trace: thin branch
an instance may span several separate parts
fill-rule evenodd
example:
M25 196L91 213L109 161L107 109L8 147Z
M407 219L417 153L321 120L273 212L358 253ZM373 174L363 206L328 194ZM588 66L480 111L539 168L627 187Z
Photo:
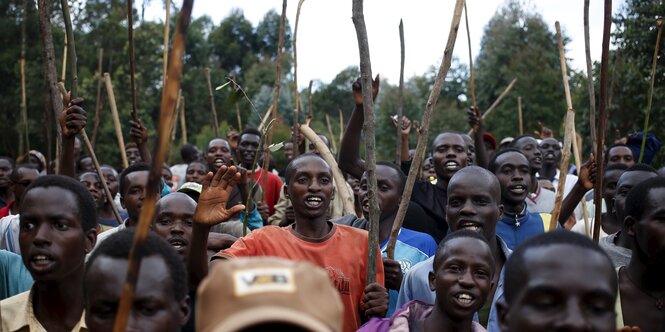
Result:
M504 90L494 102L482 115L481 119L483 120L492 113L492 112L500 103L505 96L510 92L517 81L517 78L514 78L508 86ZM470 135L473 132L473 128L466 133Z
M638 163L642 163L646 141L649 124L650 115L652 107L652 103L654 86L655 81L657 58L658 60L659 47L662 34L663 26L662 17L658 17L657 22L658 32L655 47L652 63L651 75L648 98L648 102L647 107L642 140L639 157Z
M219 137L219 130L218 119L216 110L214 97L212 87L210 75L210 69L207 67L204 68L204 73L206 80L208 88L208 92L211 108L212 122L212 126L215 136L215 137Z
M400 45L400 55L401 53L399 87L398 93L397 114L398 123L401 123L403 115L404 105L404 77L405 55L405 45L403 23L402 19L400 19L399 29ZM396 135L395 162L398 166L401 162L401 147L400 143L401 137L401 130L400 126L396 126ZM341 132L343 133L343 129Z
M591 142L592 146L596 146L596 110L595 89L593 79L593 66L590 53L590 44L589 21L589 12L590 0L584 0L584 27L585 49L586 60L587 80L589 99L589 116L590 128Z

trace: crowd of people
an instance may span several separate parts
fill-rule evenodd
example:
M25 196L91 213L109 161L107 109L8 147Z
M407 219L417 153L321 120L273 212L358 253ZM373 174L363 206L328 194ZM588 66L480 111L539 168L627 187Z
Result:
M148 131L139 120L129 122L132 141L125 150L129 165L122 170L102 163L99 174L90 155L83 154L77 135L88 121L80 98L69 102L61 116L62 141L56 176L48 173L50 166L37 150L19 158L0 156L0 316L2 331L112 331L129 266L129 256L148 190L160 192L149 236L135 254L140 263L126 329L140 331L657 331L665 331L665 174L649 165L661 143L652 135L642 163L638 163L640 134L632 135L606 148L603 161L590 155L580 168L571 167L560 187L562 144L545 126L537 134L497 139L485 131L477 110L469 109L468 122L474 133L442 132L435 135L425 160L414 160L409 144L411 120L393 117L393 124L401 129L401 162L377 161L375 169L379 245L369 247L370 186L366 162L361 158L363 103L360 80L351 85L355 106L337 152L337 165L329 165L312 142L297 134L282 147L288 164L271 167L263 163L262 131L252 128L211 139L203 151L191 144L181 146L181 164L163 165L161 184L150 180L151 161ZM386 251L404 190L413 189L391 258ZM603 178L601 218L594 221L593 183L598 176ZM407 176L413 163L420 166L414 188L406 188ZM341 193L348 193L354 202L354 212L347 211ZM555 208L556 191L562 190L563 203ZM591 241L594 227L599 228L599 242ZM375 98L379 91L378 76L371 89ZM368 256L377 257L375 271L368 262ZM339 171L347 183L333 180ZM330 149L329 138L318 136ZM603 175L596 172L603 162Z

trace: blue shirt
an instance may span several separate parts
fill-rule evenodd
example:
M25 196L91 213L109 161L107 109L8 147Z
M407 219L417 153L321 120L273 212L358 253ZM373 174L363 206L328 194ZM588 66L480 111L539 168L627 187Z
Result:
M420 262L424 261L435 254L437 249L437 245L433 238L427 234L403 228L402 228L397 238L394 254L394 259L400 263L402 273L405 274L415 265ZM391 317L397 307L398 291L389 289L389 307L386 317ZM385 251L388 239L381 244L381 251L384 257L386 256Z
M416 300L432 304L434 303L436 296L435 292L430 289L429 284L429 272L433 271L433 263L434 257L430 258L417 264L404 276L398 298L397 307L400 308L409 301ZM489 315L487 330L491 332L495 331L500 332L496 308L496 303L504 299L504 269L502 268L493 298ZM508 259L512 252L499 235L497 239L504 256Z
M0 300L16 295L29 290L33 283L33 279L24 264L20 255L4 250L0 250Z
M538 213L530 212L525 209L524 213L516 215L504 212L497 224L496 229L496 233L500 238L504 240L506 244L511 250L515 250L518 245L530 238L548 231L551 215L546 213ZM557 224L557 229L561 227Z

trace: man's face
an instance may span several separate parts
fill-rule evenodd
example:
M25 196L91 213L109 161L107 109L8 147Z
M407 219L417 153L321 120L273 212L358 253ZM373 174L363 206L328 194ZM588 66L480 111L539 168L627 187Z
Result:
M12 186L16 203L20 206L22 196L23 196L27 188L35 179L39 177L39 172L35 169L25 168L21 168L18 172L17 176L12 182Z
M114 198L117 194L119 189L118 188L118 175L116 171L112 168L107 166L102 166L101 169L106 181L110 191Z
M260 141L260 137L258 135L246 133L240 137L238 148L238 155L239 159L244 167L250 169L254 161L257 152L259 148Z
M453 232L463 229L468 229L483 234L489 242L495 237L496 231L496 224L502 212L503 208L500 203L500 194L486 178L469 173L459 177L460 173L450 181L448 188L448 204L446 210L446 219L451 230Z
M168 186L172 188L173 186L173 177L171 172L169 168L165 167L163 167L162 170L162 177L167 185Z
M379 209L381 213L380 219L383 220L387 217L392 216L397 213L401 197L400 186L400 177L396 170L390 167L383 165L376 165L377 193ZM360 200L360 205L365 216L369 216L369 207L368 182L367 175L365 172L361 178L359 191L358 195Z
M495 174L501 186L501 192L502 202L512 205L521 204L526 198L531 177L529 161L521 154L517 152L508 152L499 156L495 161L497 165Z
M450 179L455 172L467 165L467 145L464 140L459 134L449 133L443 133L436 137L432 145L433 150L432 159L434 169L438 178L446 180Z
M10 184L10 180L9 177L12 172L13 168L11 163L8 160L4 159L0 159L0 188L8 188Z
M214 139L208 144L208 148L206 156L206 161L210 169L215 172L223 165L233 165L233 160L231 147L228 142L222 139Z
M188 165L186 172L185 182L195 182L199 184L202 184L206 176L207 172L206 168L201 164L196 162Z
M188 253L192 234L193 217L196 207L196 203L187 195L180 193L172 193L159 200L157 204L157 209L153 224L153 231L172 245L185 261Z
M283 152L285 157L287 161L291 161L293 158L293 144L292 142L288 142L284 144Z
M78 165L79 169L79 173L94 171L94 165L91 157L86 157L78 161L80 162L79 163Z
M476 155L475 150L475 146L473 140L470 135L463 134L461 135L464 140L466 144L467 152L467 165L471 165L475 164L475 157Z
M492 287L492 257L489 247L478 239L466 238L458 238L449 241L444 249L446 254L434 271L429 274L430 289L436 292L436 305L446 313L452 320L471 318L484 304Z
M98 209L104 205L106 200L104 195L102 182L99 179L98 175L96 173L88 172L79 176L79 180L88 190L92 196L95 201L96 205Z
M616 211L617 219L623 223L625 216L625 201L628 194L630 190L636 185L648 179L652 178L657 177L657 174L649 172L643 171L630 171L628 172L624 172L619 178L617 185L616 193L614 199L614 207Z
M121 204L127 211L129 219L138 220L141 210L146 191L146 188L148 183L149 171L138 171L127 174L123 183L125 186L121 195Z
M126 154L129 166L130 165L131 165L141 161L141 157L139 149L134 147L131 147L126 149Z
M614 200L616 192L617 187L617 183L624 170L619 170L617 169L615 170L606 171L603 178L603 190L602 194L608 211L614 211Z
M429 157L423 161L422 168L422 176L423 176L422 180L425 181L429 181L432 179L436 179L436 172L433 165L432 159L433 158Z
M314 143L310 142L308 148L309 146L309 151L312 153L319 155L321 154L319 150L317 148ZM318 135L318 136L324 144L328 147L330 147L330 143L327 137L323 135Z
M633 166L635 163L632 152L628 147L624 146L615 146L608 151L608 166L612 164L620 163L624 164L629 167Z
M292 176L286 189L287 197L291 200L296 216L301 216L304 218L314 218L327 215L329 205L334 193L332 181L332 173L330 168L325 161L317 157L310 156L298 160L296 169Z
M23 262L37 283L59 282L72 277L78 273L82 273L85 255L93 249L96 238L96 230L83 231L81 223L79 210L75 195L67 190L57 187L38 187L26 192L20 211L20 225L19 240Z
M127 330L138 331L179 331L180 327L186 323L189 313L188 299L175 300L170 272L163 258L157 255L142 258L133 301L127 324ZM86 295L85 319L87 327L92 331L112 331L128 267L128 263L126 259L113 258L101 255L97 258L87 272L84 283L87 290Z
M539 149L539 145L535 138L531 137L523 137L517 141L515 148L521 151L527 158L530 164L531 170L534 174L540 170L542 166L543 160L541 151Z
M552 138L547 138L542 140L539 146L542 156L543 164L549 166L557 166L559 163L562 157L561 147L559 143L556 139Z
M357 179L351 176L349 176L346 180L349 185L352 189L356 200L360 199L358 198L360 189L360 181Z
M647 202L641 216L640 220L635 222L628 233L635 237L637 248L651 261L661 266L665 266L665 223L662 221L665 220L665 188L655 188L650 190L647 198Z
M599 253L566 244L556 244L548 246L533 248L525 254L524 261L526 280L510 303L498 302L497 307L502 331L511 332L550 331L588 331L615 332L615 301L617 289L614 277L615 272L605 257Z

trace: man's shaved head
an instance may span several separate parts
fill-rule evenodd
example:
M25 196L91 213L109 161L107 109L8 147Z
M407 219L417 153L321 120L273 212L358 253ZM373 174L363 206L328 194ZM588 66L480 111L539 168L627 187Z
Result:
M461 181L465 181L464 179L468 177L472 177L482 179L487 182L486 183L490 184L490 194L499 202L501 198L501 189L500 184L498 180L494 174L484 168L477 166L468 166L463 168L456 172L450 180L448 185L449 187L454 186L456 182Z

